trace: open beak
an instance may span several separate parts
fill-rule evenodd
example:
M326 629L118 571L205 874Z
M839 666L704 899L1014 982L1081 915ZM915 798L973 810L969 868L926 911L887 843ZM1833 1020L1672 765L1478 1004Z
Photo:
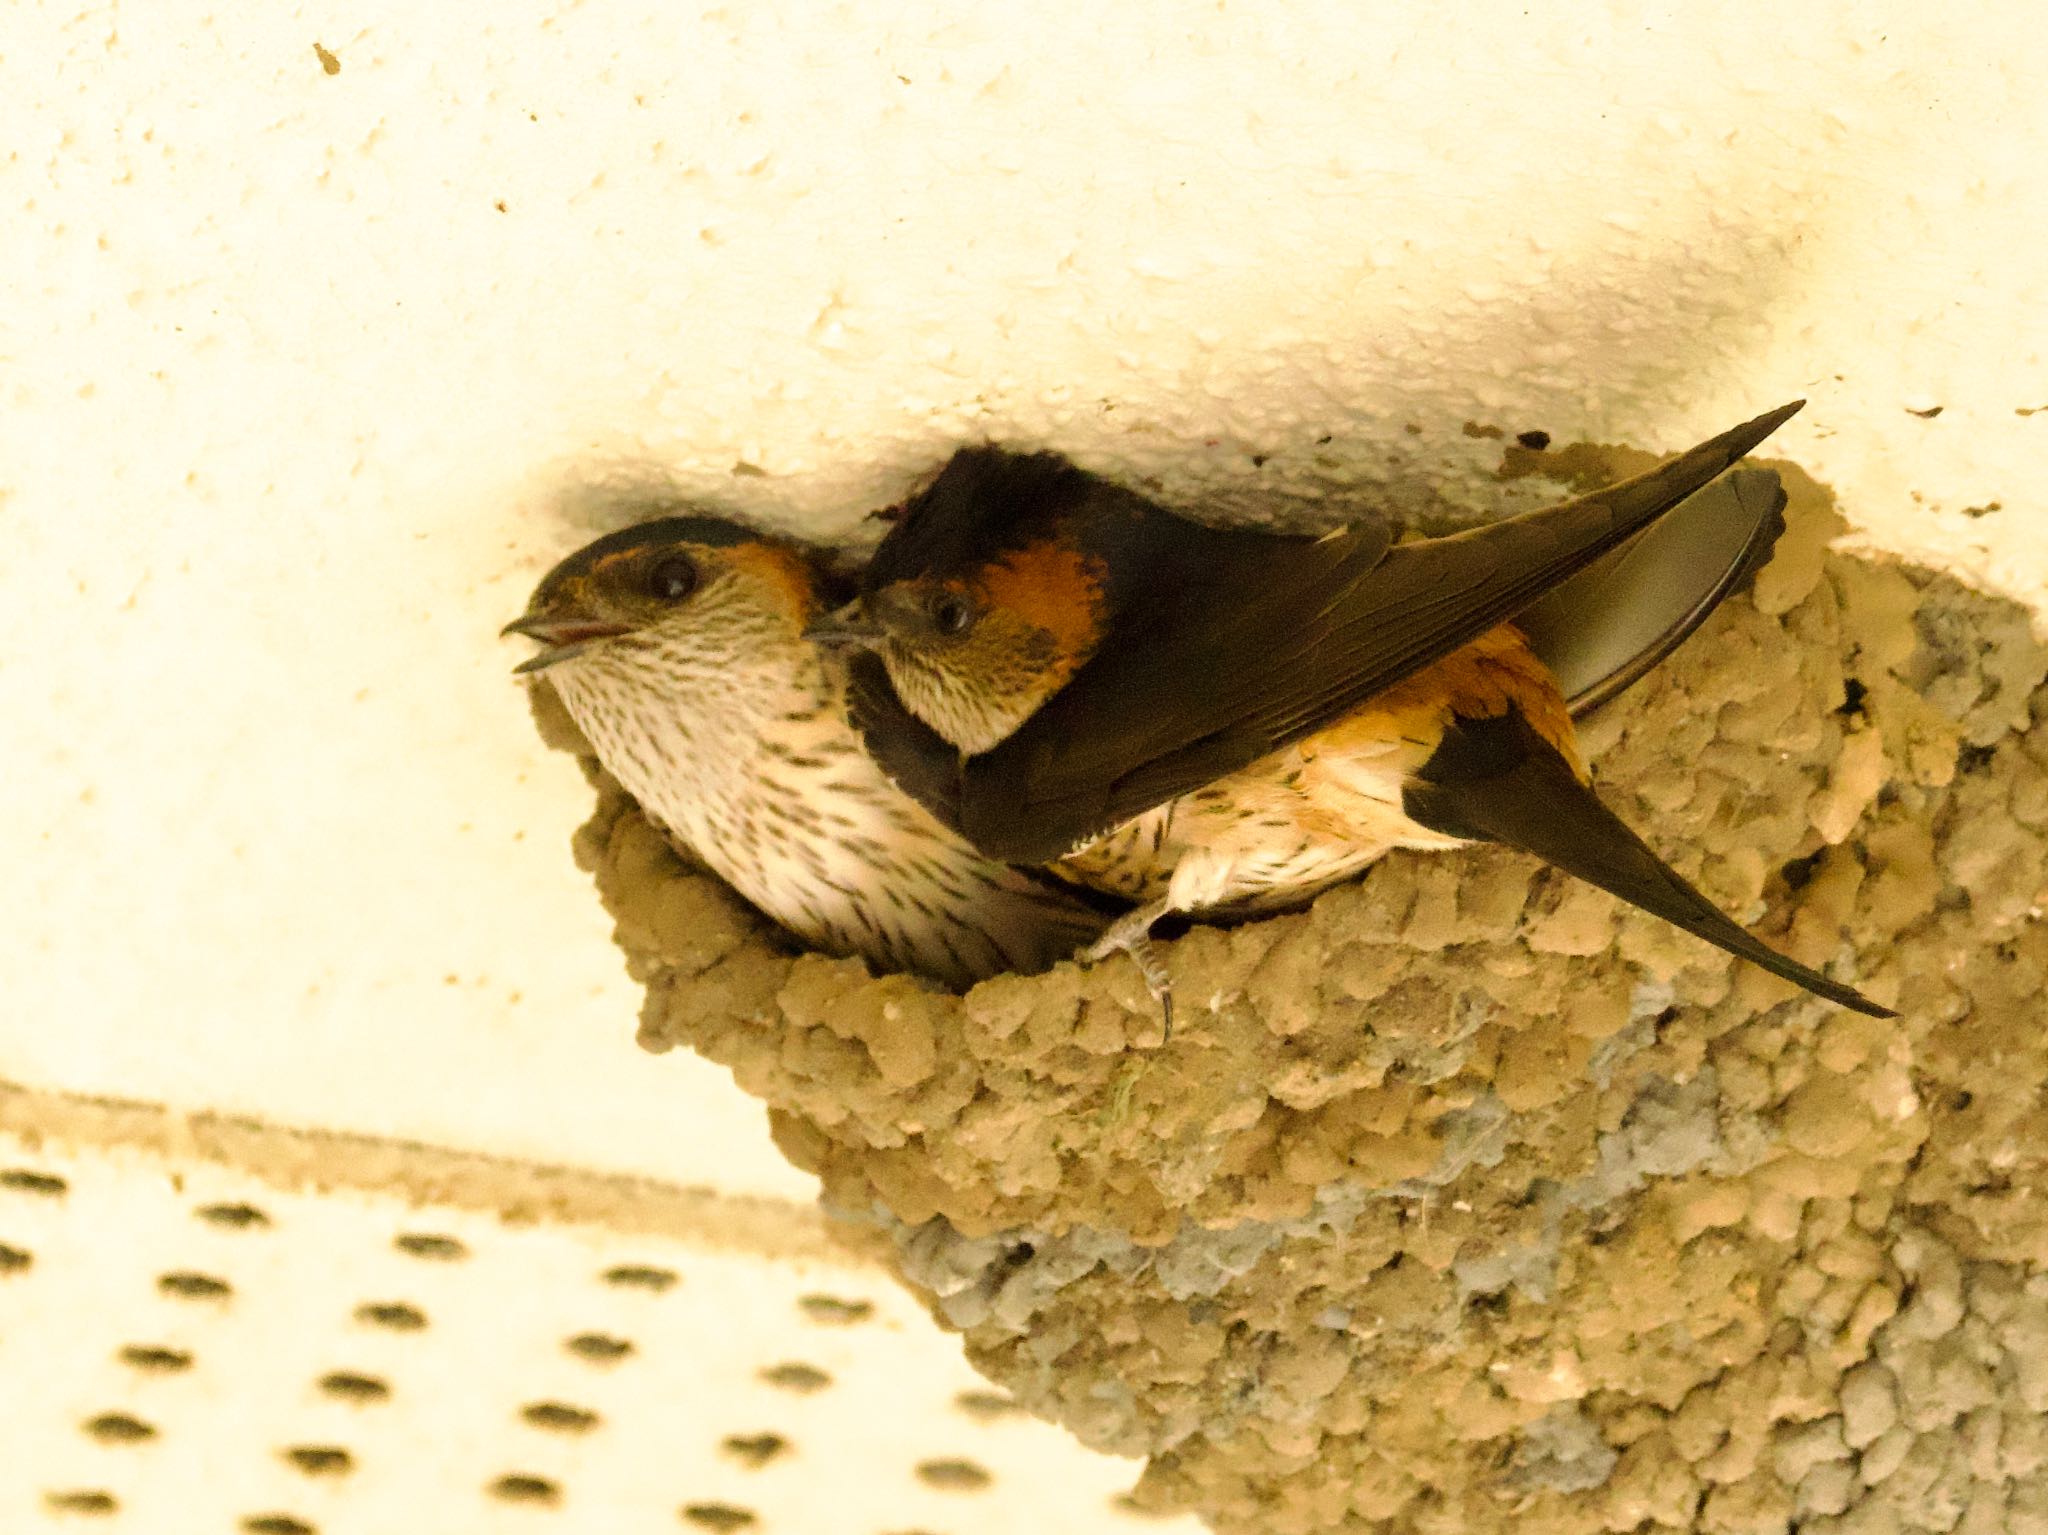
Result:
M594 643L630 632L627 625L595 620L572 613L542 613L527 613L501 630L501 637L517 634L539 641L544 648L513 669L516 675L533 674L580 654Z
M812 622L804 631L804 637L825 648L867 650L876 648L884 637L884 630L864 611L862 602L858 599Z

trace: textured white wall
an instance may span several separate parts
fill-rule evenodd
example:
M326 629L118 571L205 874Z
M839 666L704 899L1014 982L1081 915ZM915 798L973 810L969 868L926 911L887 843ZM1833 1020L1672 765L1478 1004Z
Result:
M567 761L539 751L493 631L588 524L591 487L663 483L831 537L974 436L1045 442L1184 496L1377 491L1499 507L1498 443L1464 435L1464 423L1672 448L1797 393L1814 403L1774 445L1836 487L1860 535L2036 600L2048 575L2048 518L2035 470L2047 424L2047 46L2027 4L1471 6L1336 3L666 4L322 5L77 7L14 3L0 35L0 777L10 918L0 926L0 1077L781 1189L803 1186L769 1159L734 1161L757 1113L696 1064L635 1055L628 988L565 839L588 802Z

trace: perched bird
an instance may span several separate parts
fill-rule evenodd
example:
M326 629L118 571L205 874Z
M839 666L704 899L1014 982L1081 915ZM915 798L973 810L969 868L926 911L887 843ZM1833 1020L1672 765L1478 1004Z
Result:
M1000 970L1041 970L1099 934L1106 919L1068 888L982 855L891 784L854 736L844 713L844 665L804 638L804 627L825 609L827 576L820 560L719 518L680 515L629 527L589 544L550 571L506 633L528 636L545 647L515 671L547 678L604 763L653 819L744 896L810 946L963 987Z
M1483 839L1522 848L1828 999L1874 1015L1888 1010L1756 941L1672 870L1594 796L1575 744L1572 714L1611 696L1675 647L1768 551L1782 525L1783 490L1767 472L1733 475L1685 516L1659 524L1800 407L1795 403L1731 430L1645 474L1581 499L1450 537L1394 545L1378 526L1304 538L1202 526L1050 455L966 449L906 509L867 569L859 602L813 626L821 641L873 650L856 668L856 722L891 777L991 856L1045 861L1065 878L1141 903L1107 932L1092 954L1129 950L1163 999L1165 973L1146 943L1151 923L1169 912L1245 913L1296 904L1395 847L1439 849Z

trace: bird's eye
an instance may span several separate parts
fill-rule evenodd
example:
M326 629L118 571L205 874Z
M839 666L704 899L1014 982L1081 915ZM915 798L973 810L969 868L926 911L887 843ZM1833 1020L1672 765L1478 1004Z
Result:
M940 591L930 599L927 609L929 617L935 631L944 636L957 636L969 629L974 617L973 610L965 599L955 593Z
M662 601L679 602L691 596L699 585L700 577L696 564L686 556L674 555L662 559L653 566L649 573L648 584L651 594Z

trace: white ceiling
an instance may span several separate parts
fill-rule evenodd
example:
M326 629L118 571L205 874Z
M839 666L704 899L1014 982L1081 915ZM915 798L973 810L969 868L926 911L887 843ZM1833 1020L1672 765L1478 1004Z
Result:
M236 13L167 0L147 7L12 6L0 103L0 549L0 852L11 916L0 928L0 1078L803 1197L747 1103L712 1068L631 1045L636 1000L566 843L589 798L569 760L540 750L495 631L620 489L665 484L824 536L844 536L966 438L1048 442L1185 498L1384 494L1393 504L1507 505L1492 428L1674 448L1793 394L1813 402L1773 446L1833 485L1860 533L2035 600L2048 570L2044 348L2048 51L2027 7L1575 7L1570 11L1356 4L840 5L281 4Z

